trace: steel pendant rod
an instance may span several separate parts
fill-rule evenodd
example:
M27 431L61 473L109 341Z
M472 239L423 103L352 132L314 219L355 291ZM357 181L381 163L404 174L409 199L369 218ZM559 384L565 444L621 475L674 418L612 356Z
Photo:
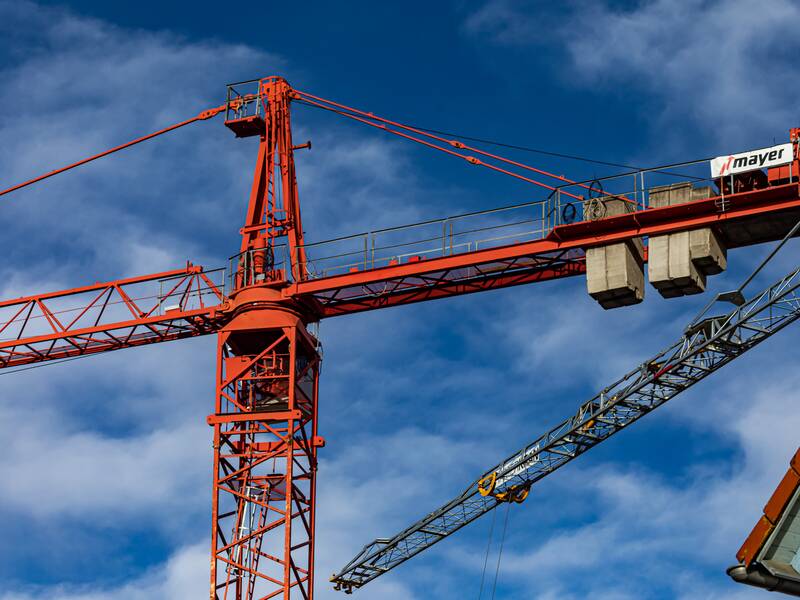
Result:
M451 146L460 150L466 150L494 160L572 185L580 187L592 192L598 191L591 183L578 182L563 176L494 154L452 139L448 139L424 130L377 116L373 113L367 112L341 104L298 90L293 91L305 102L312 105L358 121L367 124L378 127L386 131L462 158L470 158L449 151L440 147L390 129L386 126L399 128ZM631 204L638 204L631 199L614 195L614 197ZM553 188L532 180L527 181L551 189ZM580 199L579 197L563 190L564 194ZM512 174L505 170L494 169L505 174ZM474 162L483 166L490 166L480 162ZM374 121L385 125L377 125Z
M49 172L4 190L0 191L0 197L26 187L43 180L106 156L161 135L193 123L197 121L210 119L224 110L227 105L223 105L218 107L201 112L196 116L189 119L144 136L138 138L105 151Z

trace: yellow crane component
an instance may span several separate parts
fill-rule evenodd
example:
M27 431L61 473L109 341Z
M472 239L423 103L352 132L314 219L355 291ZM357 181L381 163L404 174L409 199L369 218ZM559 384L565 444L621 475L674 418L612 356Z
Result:
M509 502L522 503L527 499L530 489L530 485L513 485L503 491L499 492L495 491L497 484L497 471L485 476L479 480L477 485L479 494L484 497L491 496L495 498L500 502Z

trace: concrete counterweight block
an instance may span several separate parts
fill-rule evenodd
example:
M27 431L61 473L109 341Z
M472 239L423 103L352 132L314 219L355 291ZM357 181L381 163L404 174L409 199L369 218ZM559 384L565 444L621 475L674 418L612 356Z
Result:
M716 234L709 227L697 230L684 231L666 235L650 237L648 248L648 279L664 298L701 293L705 290L706 276L718 273L726 268L726 250ZM656 208L680 204L711 197L711 187L693 188L691 183L685 182L656 187L650 190L650 207Z
M639 237L628 242L611 244L586 249L587 286L589 294L605 309L635 304L641 302L644 297L643 244ZM623 200L607 197L590 200L584 203L584 213L589 220L624 214L633 210L632 206Z
M648 248L648 277L650 282L665 299L684 295L702 293L705 289L706 278L697 268L690 258L690 236L689 231L661 236L654 236L650 238Z
M718 274L727 269L727 249L713 229L708 228L689 231L690 258L700 272L705 276ZM714 195L711 187L692 187L691 192L691 201L710 198Z
M689 232L690 255L692 260L699 271L705 275L712 275L719 274L727 268L727 253L726 248L711 228L704 228L703 229L693 230Z

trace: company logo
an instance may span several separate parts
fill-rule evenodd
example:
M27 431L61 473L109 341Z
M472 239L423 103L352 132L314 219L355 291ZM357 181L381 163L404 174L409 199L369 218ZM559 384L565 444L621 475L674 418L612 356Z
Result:
M711 177L715 178L733 174L746 172L790 163L793 159L793 148L791 143L773 147L725 156L717 157L710 161Z
M734 159L733 155L730 155L727 160L722 166L720 169L719 174L721 176L726 174L730 170L730 166Z
M515 477L524 473L538 463L540 459L540 444L529 447L523 452L514 457L502 465L500 472L506 472L502 476L497 478L496 483L497 488L507 483Z

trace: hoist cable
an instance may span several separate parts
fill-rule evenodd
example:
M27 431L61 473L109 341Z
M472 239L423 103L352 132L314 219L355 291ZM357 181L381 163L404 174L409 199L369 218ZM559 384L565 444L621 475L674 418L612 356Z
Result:
M800 221L798 221L783 238L777 246L770 252L737 289L735 292L741 294L744 290L765 266L766 266L791 238L795 236L800 228Z
M170 126L120 145L114 147L105 151L49 172L1 191L0 196L13 192L43 180L85 164L153 138L197 121L210 119L226 109L226 104L218 107L204 111L192 118Z
M494 580L492 590L491 600L494 600L496 591L500 567L507 530L510 513L511 503L509 500L506 512L503 530L500 543L498 556Z
M496 519L497 511L492 511L493 514L489 531L487 542L486 552L484 562L480 583L478 600L482 600L482 595L489 556L490 555L491 545Z
M6 368L0 369L0 376L10 375L16 373L59 364L69 362L94 356L94 354L84 354L76 356L61 359L57 359L26 366L22 366L17 368Z
M730 302L736 305L740 305L745 302L743 292L768 263L770 263L773 259L789 240L795 237L800 229L800 219L784 236L779 242L754 269L736 289L715 294L701 310L697 314L687 327L687 329L691 328L703 319L711 307L717 302L721 301Z
M629 169L634 172L647 171L655 173L678 177L699 180L704 180L704 178L692 175L655 170L650 169L637 166L594 159L582 156L557 152L502 142L433 129L415 126L419 130L437 134L494 146L549 156L601 165L606 166L610 166ZM634 173L622 173L619 175L629 175ZM711 160L711 158L701 160Z

